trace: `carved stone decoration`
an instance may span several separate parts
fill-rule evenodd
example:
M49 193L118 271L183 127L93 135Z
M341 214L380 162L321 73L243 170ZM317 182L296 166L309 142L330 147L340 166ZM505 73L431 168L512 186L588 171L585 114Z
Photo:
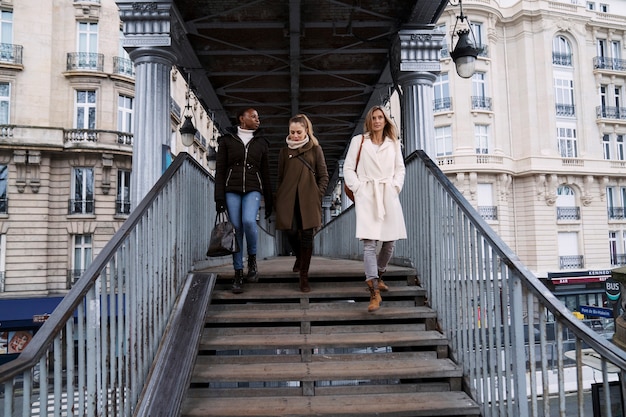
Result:
M113 154L104 153L102 156L102 175L101 186L103 194L108 195L111 187L110 175L111 169L113 165Z
M19 193L23 193L25 189L27 182L27 169L26 165L27 161L27 155L26 150L15 150L13 155L13 159L16 166L17 173L16 178L16 186Z
M555 204L557 199L557 192L558 178L555 174L551 174L546 177L545 194L545 200L547 205L551 206Z
M581 197L581 201L584 206L589 206L593 200L591 190L592 187L594 182L594 178L592 175L588 175L584 177L583 182L584 187L583 188L583 194Z
M508 201L508 197L510 193L510 187L512 182L512 178L510 174L503 173L498 176L499 184L499 192L500 200L504 202Z
M469 175L469 183L470 199L473 200L476 198L478 182L478 176L477 172L470 172Z
M606 201L606 189L609 183L609 178L606 176L605 176L601 178L600 183L600 200L602 201Z
M544 174L540 174L537 177L535 185L536 183L536 187L537 197L539 201L545 195L545 191L546 177Z
M411 71L425 71L440 72L440 53L445 33L430 30L406 28L399 31L396 39L392 47L391 59L392 63L392 68L397 68L400 72Z
M465 184L465 173L461 172L457 172L456 177L455 184L457 188L463 194L465 194L466 189Z
M35 151L31 150L27 152L27 165L29 178L28 183L33 193L38 193L41 183L40 178L41 156L41 151Z

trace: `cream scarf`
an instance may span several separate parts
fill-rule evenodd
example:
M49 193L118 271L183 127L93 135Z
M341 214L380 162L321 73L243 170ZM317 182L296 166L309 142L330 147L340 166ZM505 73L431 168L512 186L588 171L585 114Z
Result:
M287 136L286 140L287 146L288 144L289 149L298 149L302 147L308 143L310 139L309 140L308 134L303 140L299 141L294 141L289 139L289 136Z

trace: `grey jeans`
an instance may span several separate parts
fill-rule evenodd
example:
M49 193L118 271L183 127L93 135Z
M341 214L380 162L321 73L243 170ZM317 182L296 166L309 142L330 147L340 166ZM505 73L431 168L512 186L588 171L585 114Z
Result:
M365 279L366 281L378 278L380 273L385 273L388 263L392 256L395 246L395 241L391 241L383 242L378 256L377 256L376 251L377 241L375 240L364 239L363 244Z

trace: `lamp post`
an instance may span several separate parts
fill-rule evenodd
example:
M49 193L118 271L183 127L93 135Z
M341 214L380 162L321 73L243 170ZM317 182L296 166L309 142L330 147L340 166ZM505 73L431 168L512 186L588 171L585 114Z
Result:
M192 121L193 113L189 102L191 93L190 88L190 76L188 75L187 85L186 100L186 104L183 113L185 119L179 131L181 135L181 140L183 145L187 147L191 146L194 141L195 135L197 131Z
M457 3L460 7L460 15L456 17L455 25L451 35L451 46L454 46L450 54L451 58L455 63L457 74L463 78L471 78L475 71L475 62L479 53L483 50L478 46L468 18L464 15L461 0ZM467 27L457 29L459 21L466 24ZM454 37L459 37L455 46L454 44ZM449 0L449 4L453 6L457 6Z

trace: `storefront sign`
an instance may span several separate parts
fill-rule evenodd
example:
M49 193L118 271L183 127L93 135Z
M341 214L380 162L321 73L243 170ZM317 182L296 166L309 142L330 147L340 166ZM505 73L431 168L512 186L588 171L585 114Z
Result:
M611 277L611 270L589 270L587 271L576 271L564 272L548 273L548 278L553 285L568 284L591 283L603 282Z
M580 313L589 316L601 317L608 318L613 318L613 310L611 309L593 306L585 306L581 305L579 308Z

